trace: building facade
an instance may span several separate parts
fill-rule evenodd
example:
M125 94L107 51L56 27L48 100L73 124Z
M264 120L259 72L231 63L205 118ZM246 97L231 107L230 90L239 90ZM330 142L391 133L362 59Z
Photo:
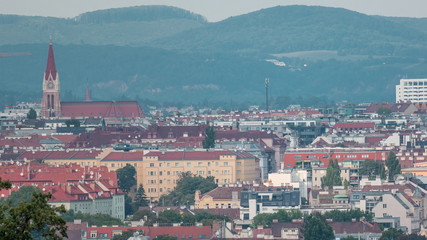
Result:
M137 175L138 185L141 184L144 186L147 196L153 200L157 200L161 195L166 194L174 189L181 173L190 172L195 175L204 177L213 176L216 184L222 184L251 183L260 181L260 177L259 160L250 154L244 152L226 151L175 151L163 152L153 151L144 155L142 163L137 166Z
M425 79L402 79L400 80L400 84L396 86L396 103L402 102L425 103L427 102L427 78Z

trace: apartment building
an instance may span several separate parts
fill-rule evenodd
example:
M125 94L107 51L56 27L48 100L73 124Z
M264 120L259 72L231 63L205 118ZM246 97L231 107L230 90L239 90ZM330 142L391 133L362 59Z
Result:
M403 102L423 103L427 103L427 79L401 79L399 85L396 85L396 103Z
M181 173L186 172L190 172L193 174L204 177L213 176L217 184L251 183L260 181L260 177L259 160L252 155L244 152L230 151L169 151L165 152L157 151L153 151L144 155L142 163L137 166L137 175L138 185L142 184L145 189L147 197L157 201L161 195L166 194L174 189Z

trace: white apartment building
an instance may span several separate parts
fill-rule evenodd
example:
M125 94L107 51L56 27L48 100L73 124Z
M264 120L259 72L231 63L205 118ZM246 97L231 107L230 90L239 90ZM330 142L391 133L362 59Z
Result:
M427 78L423 79L402 79L400 80L400 84L396 86L396 103L403 102L407 102L409 101L413 103L427 103Z

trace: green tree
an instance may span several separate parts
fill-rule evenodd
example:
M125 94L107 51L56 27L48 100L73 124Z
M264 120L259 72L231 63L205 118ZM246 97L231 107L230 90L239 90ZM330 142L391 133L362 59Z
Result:
M207 192L217 187L214 181L214 177L211 176L204 178L200 176L196 176L189 172L183 172L179 175L179 179L176 186L173 191L166 195L161 196L159 202L164 203L168 205L173 205L184 204L189 205L194 203L194 195L196 190L200 190L202 194Z
M321 178L321 182L322 188L326 187L331 188L334 186L341 186L342 184L342 179L340 175L340 168L337 160L334 160L330 159L329 161L329 165L327 169L326 174L325 176Z
M27 114L27 119L35 119L37 118L37 114L35 110L32 108L30 108L29 112Z
M134 221L138 221L142 219L152 220L152 219L156 218L156 214L153 212L149 210L143 209L145 210L140 210L134 213L131 220Z
M195 221L200 222L205 226L212 226L214 222L219 221L224 221L229 222L233 221L228 217L223 215L216 215L206 211L200 211L202 212L197 212L195 216Z
M386 177L386 173L384 165L384 163L380 161L376 161L371 159L365 159L362 163L360 168L359 170L359 174L362 175L366 175L370 178L372 178L378 175L379 175L381 179L385 179Z
M30 202L33 197L33 195L38 193L42 193L43 192L39 189L31 186L23 186L17 191L13 191L7 199L6 201L14 207L16 207L19 203L24 202Z
M392 113L391 109L390 109L386 107L379 107L377 110L377 114L382 116L386 116L391 114Z
M176 236L164 235L159 235L155 237L154 240L177 240L177 237Z
M167 222L172 223L180 223L182 221L182 217L181 214L173 210L165 210L159 213L159 217L166 219L167 219Z
M383 232L381 238L378 240L397 240L399 236L403 235L405 233L401 230L399 230L395 228L390 228Z
M413 234L405 235L403 234L398 237L397 239L400 240L427 240L427 237L418 235L419 234L411 233Z
M364 212L358 209L353 209L345 211L334 210L325 212L323 216L327 219L331 219L335 222L350 222L354 219L358 220L359 222L361 218L363 218L369 222L371 222L373 217L372 213Z
M331 240L335 239L332 227L328 225L324 217L319 213L314 213L304 218L304 223L302 227L302 231L304 238L304 240L320 240L318 239L327 240Z
M98 226L107 225L111 226L112 225L118 225L122 226L123 222L119 219L113 217L107 214L103 214L97 213L99 214L92 214L82 213L80 212L76 213L72 210L68 210L70 211L65 212L61 215L67 222L71 222L75 220L76 219L80 219L84 222L88 222L89 225Z
M215 146L215 131L214 126L212 126L208 125L205 129L205 138L202 142L203 148L205 149L214 148Z
M274 213L267 213L259 214L254 217L252 226L255 228L261 225L267 228L271 226L273 219L277 219L279 223L280 222L290 222L295 219L301 219L303 218L303 214L302 212L298 210L294 210L286 211L281 209Z
M134 234L138 231L135 229L129 229L123 232L119 235L115 235L111 240L128 240L129 238L134 236Z
M357 240L359 239L352 236L348 236L340 239L341 240Z
M148 201L145 193L145 189L143 188L142 184L140 184L137 190L135 197L135 204L137 207L148 206L149 202Z
M69 119L71 120L66 120L65 123L67 127L73 126L74 127L80 127L80 121L76 119Z
M400 174L401 172L401 167L398 159L393 151L390 151L389 155L386 161L386 165L388 170L388 176L389 180L393 180L395 175Z
M0 204L0 239L5 240L10 240L21 239L25 240L33 239L34 237L48 239L62 239L67 237L67 229L65 220L58 214L65 212L64 206L56 207L49 206L48 200L51 198L51 194L46 194L39 192L33 194L32 199L15 203L15 207L7 201ZM9 189L11 186L10 182L4 182L0 180L0 189Z
M135 168L131 165L130 164L126 164L126 166L117 170L116 172L117 174L119 188L124 192L127 193L129 193L130 189L134 186L135 186L137 182L135 177L136 173L136 172Z

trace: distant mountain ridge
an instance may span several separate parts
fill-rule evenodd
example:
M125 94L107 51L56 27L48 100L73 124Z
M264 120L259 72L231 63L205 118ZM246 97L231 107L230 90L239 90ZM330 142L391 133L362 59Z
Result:
M84 13L72 19L82 23L117 23L127 21L152 21L170 19L185 19L197 21L201 23L207 23L206 19L202 16L179 8L174 7L156 6L134 6L136 7L116 8L112 9L100 10Z
M225 106L238 106L242 103L262 105L265 98L263 86L264 77L270 78L272 106L283 106L289 103L289 98L297 99L322 97L337 101L346 100L356 102L394 101L395 86L402 77L427 78L427 29L427 19L399 18L372 16L337 8L298 6L275 7L261 10L213 23L208 22L201 16L181 9L161 6L136 7L95 11L70 19L0 15L0 52L32 52L31 56L0 58L0 82L3 91L11 91L0 96L0 105L14 103L16 91L20 90L33 99L40 94L41 80L45 66L49 35L52 35L64 99L69 100L81 100L88 83L96 100L142 99L150 101L195 104L215 101Z

